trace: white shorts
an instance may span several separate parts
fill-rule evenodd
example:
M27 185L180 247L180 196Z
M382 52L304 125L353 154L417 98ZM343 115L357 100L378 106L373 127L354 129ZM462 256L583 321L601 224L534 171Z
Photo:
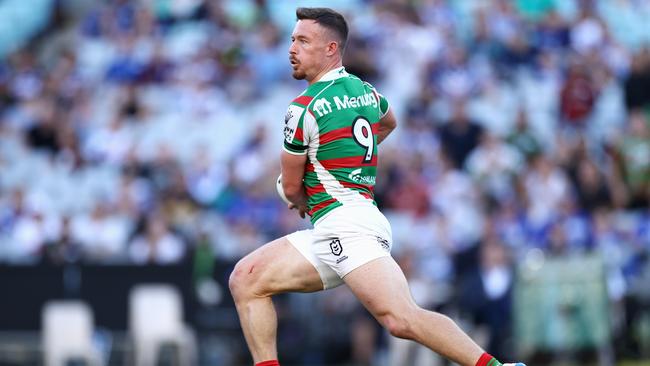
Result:
M389 256L392 245L392 232L389 222L375 206L347 207L342 206L334 210L318 221L313 229L297 231L286 236L289 241L317 270L323 283L324 289L335 288L343 283L342 278L353 270L377 258Z

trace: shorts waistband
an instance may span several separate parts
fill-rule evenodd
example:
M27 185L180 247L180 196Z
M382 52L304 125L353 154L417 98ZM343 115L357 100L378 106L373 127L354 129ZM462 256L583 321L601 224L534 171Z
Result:
M338 207L327 213L320 218L314 223L314 227L315 227L334 214L339 214L343 212L348 209L353 209L364 208L376 211L377 213L381 213L378 208L374 205L370 204L356 204L352 205L343 205Z

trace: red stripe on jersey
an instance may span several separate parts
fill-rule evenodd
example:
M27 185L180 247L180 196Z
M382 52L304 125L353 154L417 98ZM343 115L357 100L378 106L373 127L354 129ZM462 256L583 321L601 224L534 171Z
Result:
M300 104L304 106L308 106L311 101L312 101L313 97L307 96L300 96L291 101L294 103Z
M366 166L377 166L377 156L375 155L369 163L363 163L363 156L357 156L341 158L322 160L320 162L325 169L329 170L333 169L346 168L356 168L361 165Z
M304 144L303 136L303 132L302 128L298 127L297 127L294 135L294 139L298 140L299 141Z
M336 140L344 138L352 138L352 128L346 126L341 128L330 131L322 134L320 137L319 144L323 145ZM373 135L377 135L379 131L379 123L375 123L371 125Z
M369 190L371 192L375 191L374 190L374 186L356 183L344 181L341 181L342 186L343 186L346 188L352 188Z
M309 211L309 215L311 216L316 212L336 202L338 202L334 199L331 199L324 201L316 205Z
M318 184L312 187L308 186L305 186L306 193L310 196L318 193L322 193L326 192L324 187L322 184L318 183Z
M305 172L314 172L315 170L315 168L313 164L312 163L308 163L306 166Z
M373 195L367 192L359 192L362 196L370 200L373 200L374 199Z
M324 133L320 136L319 143L323 145L338 139L345 138L352 138L352 128L347 126L341 128L335 129L331 131Z

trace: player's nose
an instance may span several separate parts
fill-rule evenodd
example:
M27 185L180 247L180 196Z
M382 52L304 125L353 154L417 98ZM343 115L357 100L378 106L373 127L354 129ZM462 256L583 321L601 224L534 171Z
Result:
M295 55L297 53L296 42L291 42L290 46L288 52L289 50L289 56Z

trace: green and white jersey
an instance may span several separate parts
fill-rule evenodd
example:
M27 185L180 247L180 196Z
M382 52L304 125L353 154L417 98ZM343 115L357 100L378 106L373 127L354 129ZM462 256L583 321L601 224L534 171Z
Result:
M389 108L387 101L373 86L350 74L342 67L330 71L317 82L312 84L298 97L291 102L285 117L284 136L284 149L289 153L298 155L307 154L308 160L304 181L312 223L315 223L326 214L341 206L375 205L373 191L376 179L378 122L387 112Z

